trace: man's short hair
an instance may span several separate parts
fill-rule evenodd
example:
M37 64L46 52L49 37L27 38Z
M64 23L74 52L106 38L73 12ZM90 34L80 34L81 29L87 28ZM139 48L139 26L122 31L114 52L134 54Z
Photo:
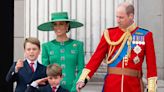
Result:
M131 4L129 4L126 8L127 15L128 15L132 13L134 16L134 6Z

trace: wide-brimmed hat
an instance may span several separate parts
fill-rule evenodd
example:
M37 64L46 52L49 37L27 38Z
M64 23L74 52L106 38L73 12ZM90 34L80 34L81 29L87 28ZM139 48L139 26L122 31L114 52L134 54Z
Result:
M54 12L56 13L52 13L51 16L51 21L49 21L39 25L38 28L38 30L45 31L53 31L53 28L54 24L52 23L59 21L64 21L69 22L69 25L70 29L73 28L77 28L83 26L83 24L74 19L68 19L68 15L67 12Z

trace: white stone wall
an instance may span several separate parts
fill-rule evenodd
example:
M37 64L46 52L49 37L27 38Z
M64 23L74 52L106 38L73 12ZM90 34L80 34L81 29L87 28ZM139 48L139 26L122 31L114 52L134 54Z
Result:
M24 10L25 6L24 4L24 0L14 0L14 60L17 60L19 58L23 58L24 54L23 56L23 48L24 34L25 33L24 26L24 17L25 19L24 14Z
M158 78L160 79L164 79L164 25L163 27L164 23L164 1L162 0L139 0L139 6L142 6L137 9L139 9L138 18L139 23L138 21L139 26L140 26L149 30L152 32L153 32L154 41L155 45L156 56L158 71ZM145 66L146 64L145 63L143 67L146 73L146 66Z

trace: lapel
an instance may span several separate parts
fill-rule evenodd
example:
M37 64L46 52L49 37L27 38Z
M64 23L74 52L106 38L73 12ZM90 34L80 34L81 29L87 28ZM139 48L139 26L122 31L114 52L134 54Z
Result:
M24 65L25 68L28 74L32 74L32 71L29 64L28 64L27 60L25 60Z
M38 62L37 60L37 67L34 73L33 74L33 79L37 78L38 74L40 77L40 73L43 72L39 70L43 70L39 68L41 68L39 63Z
M41 75L42 73L43 68L42 70L41 67L41 66L38 62L37 60L37 66L35 71L32 75L31 77L31 81L33 81L37 79L42 77L44 75ZM32 71L31 70L31 72L32 72Z
M31 81L33 81L37 79L39 79L45 77L46 77L46 67L45 67L42 65L37 61L37 66L35 72L34 71L32 78L31 76Z
M31 77L33 74L31 69L26 59L24 62L24 67L20 69L19 73L20 77L21 78L27 83L29 83L31 81Z
M63 92L64 91L62 87L60 86L59 86L56 92Z
M60 92L62 88L60 87L62 86L59 86L56 92Z
M50 85L49 84L44 87L43 88L41 92L52 92L52 89Z

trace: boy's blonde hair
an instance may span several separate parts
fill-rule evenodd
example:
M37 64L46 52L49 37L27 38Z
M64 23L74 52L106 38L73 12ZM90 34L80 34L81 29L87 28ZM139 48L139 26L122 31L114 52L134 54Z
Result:
M47 66L47 72L46 70L47 76L55 76L53 77L58 76L62 76L62 69L59 65L55 64L51 64Z

